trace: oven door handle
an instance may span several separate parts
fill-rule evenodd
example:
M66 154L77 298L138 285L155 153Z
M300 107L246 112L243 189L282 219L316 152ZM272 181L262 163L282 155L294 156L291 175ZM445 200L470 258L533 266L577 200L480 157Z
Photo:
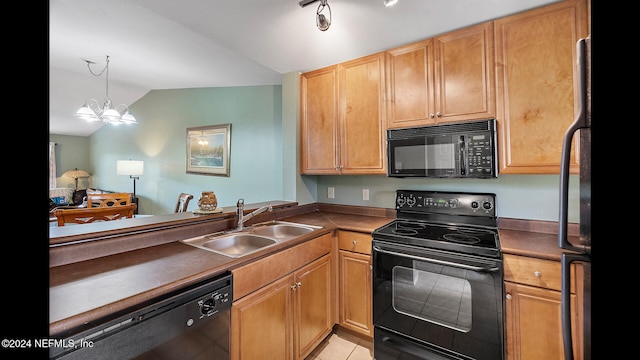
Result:
M429 258L427 258L409 254L386 250L384 250L376 246L373 246L374 251L391 255L414 259L417 260L455 267L473 271L492 272L500 271L500 267L497 266L487 267L476 266L464 264Z

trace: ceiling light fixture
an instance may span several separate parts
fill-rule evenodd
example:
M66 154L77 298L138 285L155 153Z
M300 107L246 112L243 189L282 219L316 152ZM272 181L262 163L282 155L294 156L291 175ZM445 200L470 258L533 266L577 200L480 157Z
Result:
M395 5L396 3L397 5L398 0L384 0L384 2L383 2L385 7L390 7Z
M91 98L86 100L84 104L75 114L76 117L91 122L101 121L112 124L135 124L137 121L134 116L130 113L127 105L121 104L114 107L109 97L109 57L107 54L105 67L97 74L91 69L91 65L96 63L89 60L84 60L91 74L98 77L102 75L106 70L106 97L102 108L100 108L100 103L96 100Z
M326 31L330 27L331 23L331 11L330 7L327 2L327 0L303 0L298 3L302 7L309 5L318 1L320 1L319 5L316 12L316 24L318 28L322 31ZM328 12L328 17L322 13L326 8Z

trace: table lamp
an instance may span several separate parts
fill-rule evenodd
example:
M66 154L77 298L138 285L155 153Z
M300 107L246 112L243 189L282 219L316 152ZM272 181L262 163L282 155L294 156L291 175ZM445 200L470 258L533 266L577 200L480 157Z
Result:
M78 170L80 169L76 168L73 170L69 170L62 174L63 177L69 177L74 179L75 183L75 191L79 190L78 189L78 178L87 178L91 176L89 173L83 170Z

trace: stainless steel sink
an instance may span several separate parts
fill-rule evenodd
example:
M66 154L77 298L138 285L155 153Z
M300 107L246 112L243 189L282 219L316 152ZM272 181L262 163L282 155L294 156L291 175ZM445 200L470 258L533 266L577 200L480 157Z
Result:
M267 223L257 224L250 228L250 233L269 237L281 240L284 239L289 239L309 233L321 227L285 222L271 222Z
M311 232L322 227L281 221L270 221L272 222L261 223L247 227L240 231L234 232L223 232L182 240L183 243L209 251L234 258L238 258L276 244Z
M184 240L182 240L183 243L231 257L236 258L244 256L259 250L268 246L276 244L276 240L262 236L244 233L216 235L210 235Z

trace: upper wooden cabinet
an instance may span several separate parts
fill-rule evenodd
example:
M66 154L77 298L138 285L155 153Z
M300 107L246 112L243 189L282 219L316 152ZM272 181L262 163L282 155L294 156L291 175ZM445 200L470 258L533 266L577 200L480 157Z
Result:
M444 34L440 36L387 51L386 56L387 69L388 119L388 127L393 128L426 125L445 122L495 117L495 94L494 75L495 71L493 33L493 22L487 22Z
M302 74L301 81L301 170L303 174L386 174L385 138L386 122L384 76L384 52L372 55Z
M587 5L586 0L569 0L495 20L495 46L497 69L497 116L499 143L499 172L503 174L538 174L559 173L563 135L574 119L576 104L573 91L576 86L576 40L588 36ZM575 173L579 171L575 149L578 138L573 143L570 172Z

